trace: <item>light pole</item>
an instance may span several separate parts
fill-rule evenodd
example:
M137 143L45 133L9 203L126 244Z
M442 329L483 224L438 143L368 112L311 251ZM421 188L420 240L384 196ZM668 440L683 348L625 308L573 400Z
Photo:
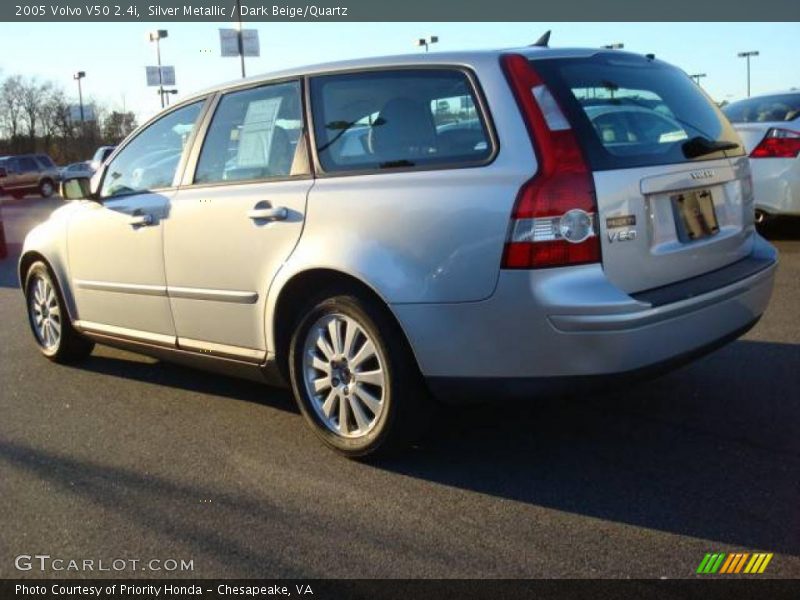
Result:
M750 58L759 55L759 51L747 51L745 52L739 52L737 56L741 58L746 58L747 64L747 97L750 97L751 92L750 79Z
M603 48L612 50L615 49L623 49L624 47L624 43L611 43L613 44L604 45Z
M237 40L238 50L240 58L242 78L246 78L244 54L243 39L242 26L241 11L240 0L236 0L237 22Z
M438 36L431 35L427 38L418 38L416 45L419 47L425 47L425 51L428 52L429 50L429 45L436 43L438 43L439 39Z
M178 89L167 89L169 90L164 90L164 95L166 98L166 105L169 106L169 95L173 95L178 93Z
M697 73L695 74L691 74L690 77L691 78L695 81L698 86L700 86L700 79L708 76L707 75L706 73Z
M86 73L83 71L79 71L73 74L73 79L77 81L79 94L79 104L81 124L85 123L84 122L84 111L82 98L82 94L81 79L85 77Z
M160 40L168 37L168 30L157 30L149 33L149 39L151 42L155 41L157 50L157 60L159 76L159 93L161 101L161 106L163 109L165 105L163 84L161 68L160 45Z

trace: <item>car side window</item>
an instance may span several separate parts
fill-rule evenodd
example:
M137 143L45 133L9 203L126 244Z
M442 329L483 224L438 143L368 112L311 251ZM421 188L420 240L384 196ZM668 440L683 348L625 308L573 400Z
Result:
M294 81L263 86L225 94L219 102L205 138L195 172L194 183L198 184L283 178L293 175L292 169L297 148L302 139L303 124L299 82Z
M314 120L315 143L320 163L325 171L332 172L440 166L444 168L483 163L491 157L493 149L487 125L478 105L474 88L468 76L462 70L441 68L388 70L318 76L311 79L311 103Z
M32 158L28 157L24 157L19 159L18 158L19 170L21 172L31 172L39 170L36 162Z
M203 100L180 108L169 113L150 125L127 144L108 166L102 184L101 197L106 198L172 186L173 180L185 146L190 138L204 102Z
M36 160L39 164L42 169L54 169L55 165L49 156L43 155L37 155Z

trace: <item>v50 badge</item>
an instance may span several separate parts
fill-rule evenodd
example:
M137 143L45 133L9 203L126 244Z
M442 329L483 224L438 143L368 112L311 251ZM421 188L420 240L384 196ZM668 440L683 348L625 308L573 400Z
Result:
M623 216L608 217L606 220L607 234L609 243L632 241L636 239L637 233L635 228L636 222L636 215L621 215Z

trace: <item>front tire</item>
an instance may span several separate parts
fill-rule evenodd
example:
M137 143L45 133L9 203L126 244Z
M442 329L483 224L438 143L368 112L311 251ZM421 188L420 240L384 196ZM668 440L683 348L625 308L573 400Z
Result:
M40 196L44 198L48 198L53 195L55 189L53 181L49 179L43 179L39 185L39 190Z
M411 351L398 325L379 302L346 293L330 293L309 305L296 327L290 344L289 367L292 388L301 411L314 432L329 447L348 458L382 455L408 445L424 431L429 422L432 406Z
M25 292L29 323L37 345L43 355L54 362L65 363L77 362L87 357L93 349L94 343L80 335L73 327L66 309L62 294L47 265L40 260L31 265L26 275L25 284Z

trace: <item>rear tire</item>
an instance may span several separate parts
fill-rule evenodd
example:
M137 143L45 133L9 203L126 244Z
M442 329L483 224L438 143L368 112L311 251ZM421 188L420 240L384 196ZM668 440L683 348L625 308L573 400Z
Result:
M302 414L315 433L326 445L342 455L352 458L383 455L407 446L421 435L428 426L433 407L412 353L401 330L383 305L371 299L357 296L346 290L331 290L309 303L295 327L289 350L289 369L292 388Z
M93 351L94 343L87 339L74 329L70 320L62 294L55 279L44 262L38 260L28 269L25 280L25 294L29 323L36 343L43 355L54 362L71 363L85 359Z

